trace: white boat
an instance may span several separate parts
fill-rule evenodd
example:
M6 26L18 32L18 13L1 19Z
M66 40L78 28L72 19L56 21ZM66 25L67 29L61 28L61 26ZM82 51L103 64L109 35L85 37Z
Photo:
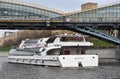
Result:
M94 45L93 44L93 43L86 41L84 36L80 35L55 35L57 36L53 36L46 38L40 38L42 39L40 44L41 44L37 50L33 48L35 47L33 46L34 47L29 47L29 50L28 48L26 49L21 47L25 44L22 41L22 43L19 47L18 49L12 49L10 50L8 58L9 58L9 62L16 63L32 64L39 65L53 66L70 67L87 67L98 66L98 55L86 55L85 52L86 48Z

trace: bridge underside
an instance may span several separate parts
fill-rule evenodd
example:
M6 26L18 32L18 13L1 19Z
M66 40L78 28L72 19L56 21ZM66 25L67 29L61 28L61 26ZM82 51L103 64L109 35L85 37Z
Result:
M88 27L96 29L120 29L120 22L97 22L99 23L95 22L56 22L58 21L52 22L38 21L26 21L22 20L24 21L0 21L0 29L12 29L10 30L15 29L33 29L33 30L37 29L44 30L66 30L68 28L72 28L77 26L82 27Z
M119 39L108 34L106 34L101 31L98 30L108 30L115 29L120 30L120 23L118 22L98 22L100 23L95 22L91 23L92 22L87 22L81 23L83 22L79 23L81 22L51 22L47 21L49 22L35 21L16 21L18 22L10 21L2 21L4 22L0 22L0 29L10 29L8 30L12 29L10 30L16 29L20 30L24 29L25 31L25 29L38 30L71 30L77 32L82 33L93 36L94 37L96 37L103 40L116 44L120 45L120 39Z

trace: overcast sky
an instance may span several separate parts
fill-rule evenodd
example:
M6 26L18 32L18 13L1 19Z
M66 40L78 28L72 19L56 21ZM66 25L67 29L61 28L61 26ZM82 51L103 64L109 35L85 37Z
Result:
M23 0L21 1L26 1L27 2L36 4L41 5L43 5L49 7L54 8L67 12L75 11L80 10L81 3L82 4L88 2L93 2L98 3L99 7L100 6L112 3L120 2L120 0ZM0 37L2 37L4 32L5 31L14 31L16 30L0 30Z
M80 10L81 3L82 4L88 2L93 2L98 3L99 6L112 3L116 2L120 2L120 0L22 0L25 1L37 4L47 6L53 8L59 9L60 10L70 12L68 11L73 11Z

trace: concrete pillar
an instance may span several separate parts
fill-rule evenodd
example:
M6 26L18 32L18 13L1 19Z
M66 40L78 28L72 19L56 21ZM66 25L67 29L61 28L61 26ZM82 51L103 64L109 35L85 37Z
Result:
M116 30L115 28L113 32L115 37L117 37L118 33L117 28Z
M112 28L111 33L111 35L114 36L114 30Z
M120 38L120 28L118 31L118 38Z

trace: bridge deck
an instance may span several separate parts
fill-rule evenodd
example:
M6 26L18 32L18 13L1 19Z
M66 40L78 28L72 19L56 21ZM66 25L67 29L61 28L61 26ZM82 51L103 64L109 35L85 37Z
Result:
M50 21L52 22L47 21L43 21L33 20L29 21L25 20L24 22L24 20L20 21L22 20L18 20L14 21L13 20L9 21L0 21L0 29L25 29L23 30L27 29L38 30L38 29L43 30L71 30L77 32L86 34L90 35L94 37L96 37L109 42L120 45L120 39L114 37L107 34L103 33L100 31L97 30L101 29L119 29L120 31L120 22L64 22L60 21L62 22L58 21L60 22L56 21Z
M89 27L99 29L112 29L114 28L119 29L120 27L120 22L68 22L56 21L52 21L48 22L50 21L36 20L0 20L0 29L39 29L43 30L41 29L46 30L63 30L68 29L65 27L69 27L70 28L78 26L83 27Z

